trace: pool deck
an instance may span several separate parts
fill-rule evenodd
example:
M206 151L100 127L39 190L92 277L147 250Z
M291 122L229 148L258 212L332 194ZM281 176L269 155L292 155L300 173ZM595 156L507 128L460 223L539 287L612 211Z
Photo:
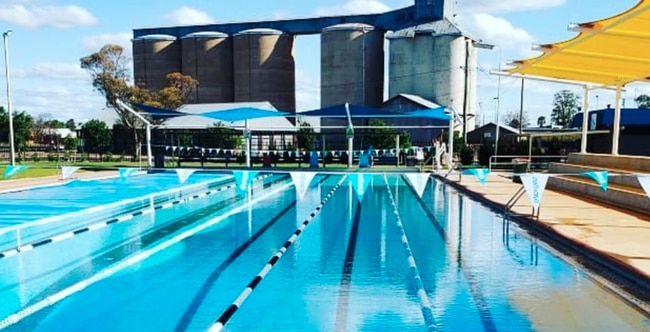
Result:
M592 259L609 258L616 265L613 270L625 269L628 274L627 279L632 278L641 284L650 285L650 216L635 213L600 204L587 198L572 197L565 194L546 189L543 196L538 220L532 217L532 206L527 194L524 194L511 210L514 217L524 221L535 231L553 236L559 235L587 253L594 253ZM503 211L504 207L522 185L514 182L505 174L493 173L488 176L485 186L480 184L473 176L463 175L460 183L456 174L449 175L448 183L463 193L474 198L496 210Z
M0 181L0 194L4 193L20 191L36 187L53 186L63 184L75 179L97 179L115 177L120 176L117 170L107 170L105 171L79 172L72 175L69 179L63 180L60 175L32 178L14 179L4 180Z

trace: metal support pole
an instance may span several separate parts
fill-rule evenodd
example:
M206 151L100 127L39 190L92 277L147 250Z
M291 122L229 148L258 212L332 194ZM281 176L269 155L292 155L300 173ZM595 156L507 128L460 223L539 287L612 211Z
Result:
M353 163L353 138L354 137L350 136L348 138L348 168L351 168Z
M147 155L148 161L148 167L152 167L152 158L151 151L152 153L151 144L151 135L150 131L151 123L139 113L137 112L125 103L120 100L121 99L116 99L116 104L122 107L126 110L131 113L143 122L147 127L147 149L148 157Z
M523 122L524 102L524 91L525 81L523 77L521 79L520 97L520 101L519 122L519 134L521 135L523 132L524 123Z
M400 161L400 139L399 135L396 135L396 154L397 158L396 163L396 167L399 167Z
M246 148L246 167L249 168L251 167L251 134L248 128L248 120L245 120L244 136L245 140Z
M450 115L449 126L447 154L448 154L447 166L451 169L453 168L454 145L454 130L455 112L452 108L450 111Z
M581 137L581 148L580 153L587 153L588 130L589 118L589 87L585 86L584 88L583 113Z
M4 43L5 69L6 78L7 100L7 107L9 127L9 133L10 155L10 162L11 166L15 166L15 150L13 120L12 100L11 95L10 69L9 62L8 38L11 34L11 29L3 33Z
M611 152L614 156L619 154L620 125L621 111L621 102L622 86L618 84L616 88L615 101L615 106L613 126L612 144L612 148Z

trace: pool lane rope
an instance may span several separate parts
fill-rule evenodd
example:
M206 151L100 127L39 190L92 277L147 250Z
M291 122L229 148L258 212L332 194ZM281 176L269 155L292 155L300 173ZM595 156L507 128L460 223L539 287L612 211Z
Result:
M220 332L252 292L261 282L283 256L291 246L301 235L313 219L317 216L324 206L346 179L348 175L344 175L319 204L309 215L284 244L269 260L248 285L239 295L235 300L219 317L209 328L208 331L213 332Z
M45 239L40 239L28 244L23 244L16 248L0 252L0 259L11 257L21 253L29 251L47 244L59 242L87 232L101 229L108 226L130 220L136 217L150 214L157 210L164 210L172 207L176 205L187 203L201 198L237 187L237 183L233 183L203 192L161 204L148 208L139 210L135 212L125 214L106 221L99 222L61 233ZM256 178L253 180L260 180L272 176L270 173Z
M209 228L230 217L244 211L250 206L254 206L265 200L274 196L281 192L291 188L293 184L289 182L244 204L225 211L224 213L158 244L150 249L142 251L103 270L89 278L76 283L64 289L5 318L0 321L0 330L17 323L23 319L43 309L53 305L74 294L83 290L89 286L113 275L158 253L168 248L173 245Z
M396 202L392 194L389 182L385 174L384 177L388 194L393 210L397 226L400 232L402 244L407 255L407 259L414 282L417 289L417 294L419 299L421 311L428 331L437 331L438 329L436 325L432 307L423 285L422 279L418 269L405 231L403 225Z

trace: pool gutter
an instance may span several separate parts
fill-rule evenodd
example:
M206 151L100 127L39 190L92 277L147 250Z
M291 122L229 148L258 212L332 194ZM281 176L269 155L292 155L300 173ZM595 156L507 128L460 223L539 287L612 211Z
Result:
M509 219L515 222L523 228L530 234L541 239L563 254L574 258L576 263L597 274L601 278L593 278L598 282L650 317L650 280L647 275L620 260L583 243L578 242L559 233L551 227L537 220L533 216L518 214L510 214ZM433 177L451 187L460 193L486 206L497 214L502 215L505 209L505 205L487 198L471 190L459 183L446 178L438 174L433 174ZM627 294L636 297L631 299Z

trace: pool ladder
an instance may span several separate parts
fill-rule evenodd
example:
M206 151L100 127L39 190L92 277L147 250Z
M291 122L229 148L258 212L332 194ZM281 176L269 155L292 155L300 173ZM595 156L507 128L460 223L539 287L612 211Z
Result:
M506 216L510 216L512 211L511 210L514 206L525 193L526 191L523 185L518 189L518 190L510 199L505 205L504 210L504 215ZM539 214L540 208L538 208L536 212L534 208L533 209L531 215L533 217L537 219L539 219Z

